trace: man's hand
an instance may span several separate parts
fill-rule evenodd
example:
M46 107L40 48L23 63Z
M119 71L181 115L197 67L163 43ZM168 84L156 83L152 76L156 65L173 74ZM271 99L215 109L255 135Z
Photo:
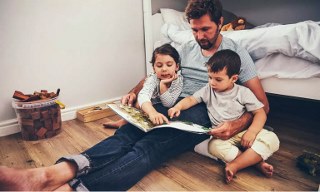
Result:
M178 108L174 107L173 107L168 110L168 114L171 119L174 117L178 117L180 114L180 110Z
M248 132L247 130L243 136L242 135L241 142L241 146L243 146L245 148L250 148L252 145L255 139L257 134L256 134L252 131L248 130Z
M122 97L121 102L123 105L127 105L132 106L136 100L137 97L136 94L131 92L132 93L129 93L126 95Z
M238 119L231 121L227 121L220 124L215 128L210 131L209 134L213 136L214 138L218 138L224 140L230 139L232 137L238 133L239 133L248 127L252 120L252 113L245 112L239 119Z
M213 136L214 138L223 139L221 140L226 140L232 137L234 132L232 130L232 121L227 121L225 122L224 122L220 124L215 128L210 131L209 134Z
M165 123L169 124L169 122L167 118L162 114L158 112L154 112L149 114L149 118L152 122L152 123L156 125L160 125L164 123Z

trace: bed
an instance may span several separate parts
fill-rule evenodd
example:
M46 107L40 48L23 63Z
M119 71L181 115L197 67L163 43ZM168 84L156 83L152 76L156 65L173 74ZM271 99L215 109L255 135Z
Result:
M320 29L319 22L309 21L302 21L295 23L283 25L275 23L268 23L257 26L250 26L246 30L222 32L222 35L232 39L240 44L247 49L254 61L257 69L258 74L265 91L269 94L274 94L302 99L320 101ZM156 12L152 11L150 0L144 0L145 20L145 29L146 57L148 62L154 48L164 43L181 43L185 41L189 41L193 37L188 23L181 9L180 10L166 6L160 9ZM234 14L224 10L223 15L225 18L225 23L231 21ZM146 63L147 73L152 71L150 64Z

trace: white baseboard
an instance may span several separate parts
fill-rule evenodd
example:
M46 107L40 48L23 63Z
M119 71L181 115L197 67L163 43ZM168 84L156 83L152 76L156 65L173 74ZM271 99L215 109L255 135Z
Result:
M113 98L115 99L111 99L103 101L97 102L79 106L68 108L68 107L64 109L61 110L61 117L62 121L66 121L76 119L76 112L81 109L94 106L96 105L100 105L106 103L108 103L120 100L120 98ZM0 137L9 135L17 133L21 131L20 127L19 127L17 119L16 118L14 119L7 120L0 122Z

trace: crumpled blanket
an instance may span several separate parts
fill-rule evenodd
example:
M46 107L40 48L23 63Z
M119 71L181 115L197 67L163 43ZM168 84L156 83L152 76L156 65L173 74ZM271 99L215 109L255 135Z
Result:
M301 58L311 62L320 64L320 27L316 22L310 21L305 21L298 23L272 26L246 30L232 31L222 32L222 35L231 39L238 43L242 46L247 49L254 61L265 57L274 53L281 53L285 55ZM176 25L166 23L161 27L162 42L164 43L171 42L181 44L193 40L192 30L182 30Z

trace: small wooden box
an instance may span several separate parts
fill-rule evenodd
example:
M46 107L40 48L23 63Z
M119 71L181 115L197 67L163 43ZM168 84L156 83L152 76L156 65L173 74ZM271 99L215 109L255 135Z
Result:
M83 122L89 122L104 118L110 116L115 115L115 114L112 109L108 107L104 104L105 105L99 105L88 108L82 109L78 111L77 112L77 119L78 119Z

